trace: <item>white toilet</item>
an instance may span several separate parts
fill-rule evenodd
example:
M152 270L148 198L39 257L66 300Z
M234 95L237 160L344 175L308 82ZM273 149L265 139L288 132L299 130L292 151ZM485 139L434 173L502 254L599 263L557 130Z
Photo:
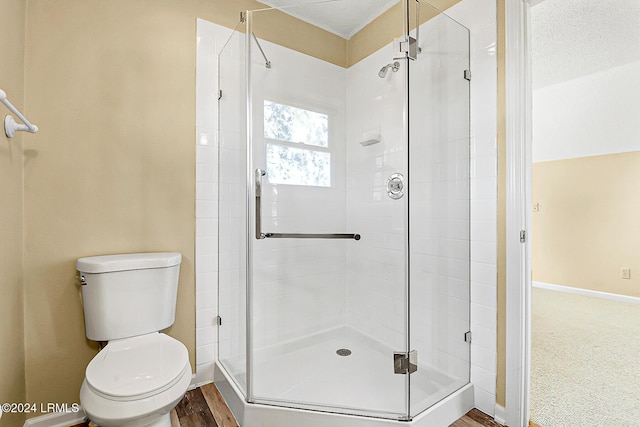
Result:
M86 368L86 375L80 391L80 402L90 420L102 427L171 427L169 413L183 397L191 381L191 370L187 349L182 343L160 332L174 323L179 272L181 257L180 253L144 253L88 257L78 259L77 266L81 278L86 332L88 339L109 342L91 361Z

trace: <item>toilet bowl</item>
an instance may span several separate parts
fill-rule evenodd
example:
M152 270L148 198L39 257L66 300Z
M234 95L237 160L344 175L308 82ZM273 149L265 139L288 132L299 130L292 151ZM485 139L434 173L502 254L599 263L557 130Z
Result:
M86 375L80 390L80 402L89 419L101 427L171 427L170 412L184 396L190 384L192 375L187 348L179 341L159 331L174 323L178 278L181 255L177 253L152 253L99 256L78 259L77 266L81 280L86 334L89 339L109 342L91 361L86 368Z

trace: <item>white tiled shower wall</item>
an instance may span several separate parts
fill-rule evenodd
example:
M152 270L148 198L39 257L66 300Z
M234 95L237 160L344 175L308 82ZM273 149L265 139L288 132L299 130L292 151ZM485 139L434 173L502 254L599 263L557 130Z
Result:
M271 64L268 69L260 52L254 46L252 62L254 139L254 167L266 168L263 114L265 100L327 114L329 127L329 148L332 153L332 185L328 188L293 185L275 185L270 183L268 174L263 178L262 195L262 231L281 233L330 233L345 232L346 212L344 202L346 194L345 173L344 118L345 69L310 56L302 54L263 40L261 44ZM345 317L346 246L344 241L293 239L254 239L254 299L258 302L254 306L254 347L259 348L316 333L342 325ZM263 18L259 13L253 16L258 23Z
M403 119L404 83L406 72L404 60L397 72L389 71L384 80L378 76L378 69L394 60L394 47L390 44L348 68L346 84L347 114L348 196L346 200L348 224L349 228L362 235L362 239L354 245L350 245L348 252L349 266L347 273L347 325L356 330L399 351L404 347L404 312L406 295L404 289L404 261L405 199L394 200L388 197L386 191L386 179L394 173L405 173ZM377 133L381 142L366 146L359 144Z
M493 415L495 402L496 342L496 148L495 144L496 126L496 67L495 48L496 20L495 3L489 0L466 0L448 11L449 15L471 29L471 67L473 74L471 89L471 164L471 282L471 327L473 334L471 357L471 378L475 386L476 406ZM211 381L217 341L215 322L217 311L217 145L217 53L230 34L230 30L198 19L197 105L197 196L196 264L197 310L196 315L197 381L203 383ZM343 307L333 314L336 323L345 320L357 326L358 312L346 308L348 298L362 298L372 293L359 294L354 285L346 291L341 301L337 291L333 296L339 299L335 307ZM347 129L347 142L357 143L361 133L379 125L363 122ZM387 61L389 55L384 54L369 73L377 79L377 69ZM379 189L383 184L383 174L377 175L373 171L373 185ZM340 213L333 221L328 221L326 231L340 225ZM324 252L321 247L304 249L309 256ZM370 328L376 323L360 321L361 328ZM384 111L390 114L398 111L390 103ZM391 337L394 333L385 334L376 329L374 336ZM296 251L291 247L279 247L276 251ZM370 224L362 224L363 228L376 226L375 220ZM269 46L275 56L280 48ZM361 150L365 147L355 146L348 149ZM357 64L350 72L355 77ZM385 253L393 257L394 251L390 250ZM347 228L353 225L344 219ZM393 232L387 238L393 241ZM328 70L322 70L325 77ZM332 321L323 326L331 326Z
M468 66L467 48L468 34L460 25L445 17L437 17L423 25L419 33L423 51L411 65L411 111L409 118L411 125L411 235L416 237L411 241L411 345L418 353L419 365L426 365L466 382L469 363L469 349L463 338L469 323L469 226L468 84L462 73ZM406 198L393 200L386 194L386 179L396 172L406 175L403 123L404 84L407 62L400 60L400 70L382 79L376 74L380 66L394 60L393 46L389 45L351 67L348 74L347 91L349 125L348 129L349 183L347 203L349 219L362 235L362 241L350 249L347 287L349 326L400 351L405 345L404 245ZM381 134L381 142L364 148L358 143L365 131L374 128ZM457 44L461 48L458 52L451 48Z

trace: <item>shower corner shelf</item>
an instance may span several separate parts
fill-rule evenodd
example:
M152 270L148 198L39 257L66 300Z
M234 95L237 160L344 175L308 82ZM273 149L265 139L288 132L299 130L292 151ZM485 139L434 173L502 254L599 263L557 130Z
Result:
M381 140L379 137L378 138L374 138L365 140L360 142L361 145L363 146L367 146L375 144L380 142Z
M381 133L379 127L378 129L374 129L366 131L362 133L362 141L359 143L363 146L367 146L375 144L381 142Z

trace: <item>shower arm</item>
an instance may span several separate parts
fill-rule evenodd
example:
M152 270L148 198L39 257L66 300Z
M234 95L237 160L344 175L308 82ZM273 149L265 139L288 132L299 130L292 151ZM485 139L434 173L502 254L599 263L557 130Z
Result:
M263 233L261 230L261 205L262 183L262 177L266 175L265 171L261 169L255 169L255 225L256 229L255 238L259 240L267 238L284 238L307 239L349 239L360 240L361 236L359 234L339 233Z

